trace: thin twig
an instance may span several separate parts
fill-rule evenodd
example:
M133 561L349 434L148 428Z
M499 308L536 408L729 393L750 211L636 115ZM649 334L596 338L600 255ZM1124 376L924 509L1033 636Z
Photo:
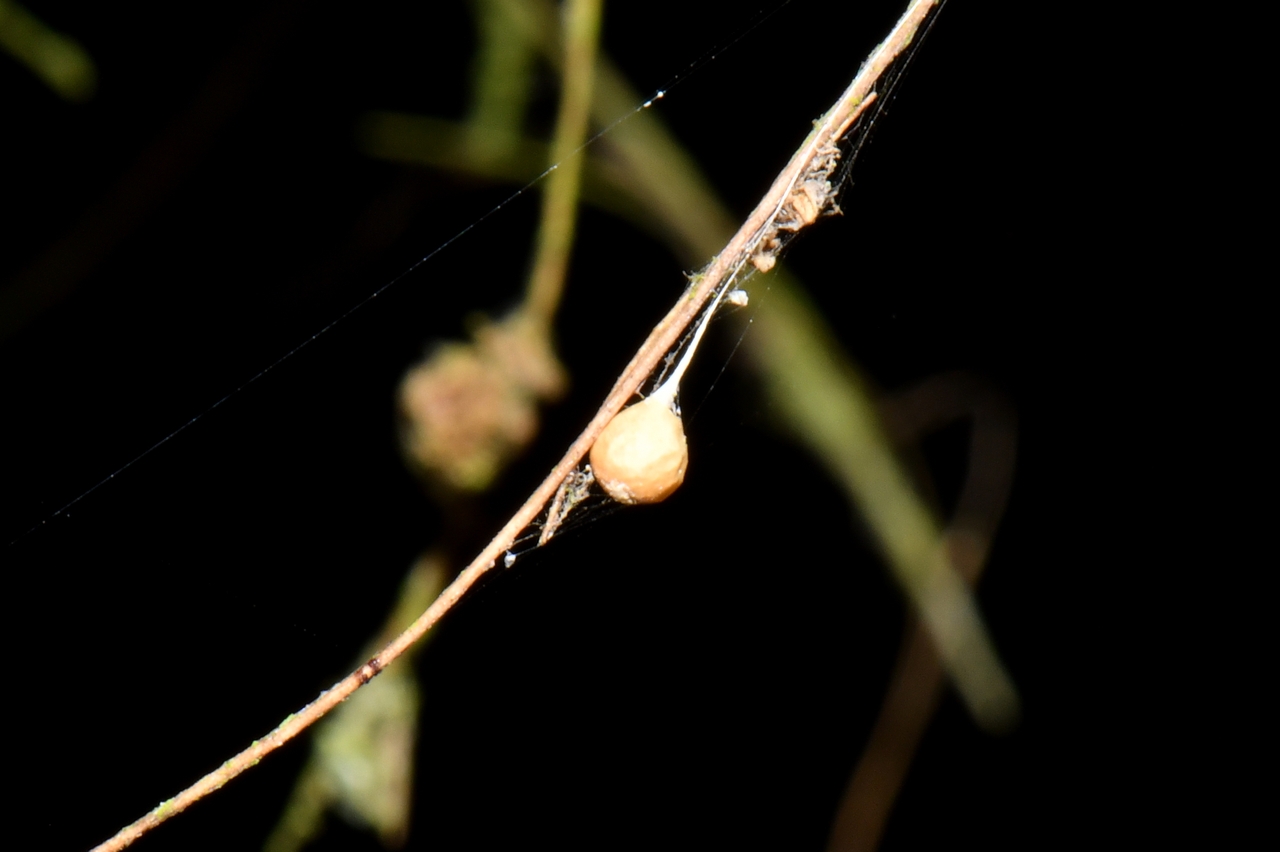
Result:
M907 46L938 0L914 0L886 39L873 52L835 105L825 114L735 236L656 327L627 366L592 420L543 482L485 548L416 621L381 652L239 754L95 848L92 852L112 852L123 849L147 832L218 789L305 730L356 691L424 636L462 597L479 578L494 567L501 555L511 547L519 533L534 521L564 480L578 465L609 421L621 410L697 316L712 295L733 281L770 228L776 228L777 220L800 178L839 141L835 131L848 127L866 105L876 81Z

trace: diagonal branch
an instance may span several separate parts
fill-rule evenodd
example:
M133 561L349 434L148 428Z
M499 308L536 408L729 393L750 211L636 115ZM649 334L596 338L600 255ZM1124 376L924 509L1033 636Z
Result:
M801 180L821 172L842 135L874 99L874 87L879 78L908 46L938 0L914 0L883 43L875 49L837 102L821 119L735 236L651 333L616 382L601 407L555 468L480 554L407 630L369 661L224 764L95 848L92 852L111 852L127 847L139 837L221 787L297 736L361 687L425 635L498 560L520 533L538 517L563 480L577 467L602 430L625 405L702 310L710 298L730 284L768 237L776 235L784 221L795 214L788 211Z

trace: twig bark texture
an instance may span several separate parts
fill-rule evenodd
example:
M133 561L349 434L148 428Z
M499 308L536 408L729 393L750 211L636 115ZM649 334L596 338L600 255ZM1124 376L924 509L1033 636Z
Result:
M871 100L876 82L910 43L938 0L914 0L885 40L872 53L834 106L824 115L747 220L703 274L653 330L616 382L592 420L543 482L483 550L414 623L378 654L240 753L95 848L93 852L112 852L123 849L147 832L218 789L305 730L356 691L423 637L462 597L481 576L493 568L523 530L536 520L563 480L575 470L605 426L624 407L713 296L730 283L770 234L776 235L780 225L794 215L786 210L803 177L821 170L821 163Z

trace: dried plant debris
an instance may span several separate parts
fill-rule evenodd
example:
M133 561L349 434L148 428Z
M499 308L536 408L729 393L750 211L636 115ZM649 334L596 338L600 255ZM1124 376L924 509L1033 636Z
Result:
M831 183L831 178L840 160L840 149L834 144L829 144L819 151L811 165L798 179L786 199L763 232L751 256L751 261L760 272L768 272L776 264L778 254L789 237L817 221L822 215L839 215L840 209L834 202L836 187Z
M443 343L423 362L411 369L402 382L399 395L402 447L414 470L431 482L455 491L478 492L487 488L506 465L532 441L538 429L538 404L558 400L568 387L567 374L553 352L545 328L518 313L498 324L483 319L473 331L474 343Z
M538 541L539 546L546 544L556 533L565 519L574 508L589 496L591 486L594 481L594 473L589 463L569 474L560 485L550 507Z

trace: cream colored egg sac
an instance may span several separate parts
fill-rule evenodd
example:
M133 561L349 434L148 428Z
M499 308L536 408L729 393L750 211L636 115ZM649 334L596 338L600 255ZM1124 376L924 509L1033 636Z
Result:
M660 502L672 494L683 482L688 460L688 451L681 418L671 410L665 400L652 397L621 411L603 430L590 451L590 460L596 479L612 498L626 504L644 504Z

